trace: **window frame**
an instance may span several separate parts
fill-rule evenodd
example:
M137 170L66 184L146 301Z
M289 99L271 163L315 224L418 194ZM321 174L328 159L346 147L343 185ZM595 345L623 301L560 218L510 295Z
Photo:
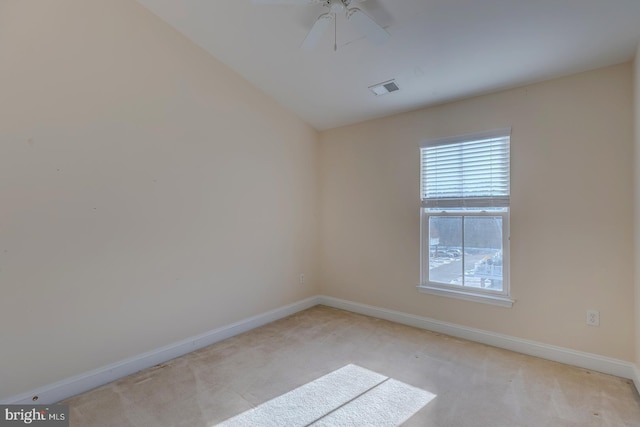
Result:
M420 159L421 175L420 173L421 191L420 224L420 283L418 287L419 292L471 301L486 303L511 308L514 302L510 295L510 203L500 205L466 207L462 201L460 206L450 208L442 207L426 207L425 199L423 199L423 174L425 170L422 153ZM502 220L502 273L503 277L502 290L497 290L429 281L429 260L430 256L429 221L430 217L460 217L464 229L464 217L500 216ZM507 128L443 138L433 139L425 141L420 144L420 149L436 145L446 145L499 137L509 137L509 146L511 138L511 129ZM462 248L463 278L464 276L464 240L462 240ZM508 160L510 164L510 153Z

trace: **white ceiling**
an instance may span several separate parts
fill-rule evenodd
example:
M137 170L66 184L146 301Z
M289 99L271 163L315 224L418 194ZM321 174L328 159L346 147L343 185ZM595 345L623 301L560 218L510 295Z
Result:
M337 18L337 51L333 52L333 31L328 32L314 51L301 50L300 45L318 16L327 10L320 5L259 5L247 0L137 0L143 5L317 129L322 130L461 98L632 60L640 35L640 0L369 0L351 3L370 15L392 35L391 40L381 46L375 46L355 32L343 15ZM368 89L369 85L396 78L402 90L377 98Z

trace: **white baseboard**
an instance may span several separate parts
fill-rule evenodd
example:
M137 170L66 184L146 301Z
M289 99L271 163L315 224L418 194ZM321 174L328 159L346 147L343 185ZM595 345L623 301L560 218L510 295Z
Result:
M637 367L633 363L603 356L569 349L478 329L463 326L428 318L326 296L319 296L320 304L415 327L501 348L517 352L616 376L634 380L638 390L640 390L640 373Z
M34 404L33 397L38 396L37 404L51 404L108 383L231 337L320 304L444 334L558 362L580 367L633 380L638 391L640 391L640 368L629 362L588 353L463 326L428 318L368 305L326 296L314 296L213 330L115 363L50 384L10 398L0 400L0 404Z
M270 311L259 315L248 318L175 343L87 372L32 390L23 394L0 400L0 404L51 404L116 380L207 346L306 309L318 305L319 298L315 296ZM32 399L37 395L37 402Z

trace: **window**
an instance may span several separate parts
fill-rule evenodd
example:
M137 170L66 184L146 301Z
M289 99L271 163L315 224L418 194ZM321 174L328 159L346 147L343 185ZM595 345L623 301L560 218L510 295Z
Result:
M421 283L418 288L424 292L511 307L513 302L509 296L509 215L510 193L510 128L494 131L430 140L420 144L421 162Z

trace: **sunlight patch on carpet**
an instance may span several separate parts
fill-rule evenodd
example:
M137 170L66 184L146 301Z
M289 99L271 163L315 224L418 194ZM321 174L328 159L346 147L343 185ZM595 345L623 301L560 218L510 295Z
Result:
M358 426L369 425L394 427L400 425L433 399L435 395L431 393L360 367L350 364L227 420L217 425L219 427L254 427L258 426L289 427L324 426Z

